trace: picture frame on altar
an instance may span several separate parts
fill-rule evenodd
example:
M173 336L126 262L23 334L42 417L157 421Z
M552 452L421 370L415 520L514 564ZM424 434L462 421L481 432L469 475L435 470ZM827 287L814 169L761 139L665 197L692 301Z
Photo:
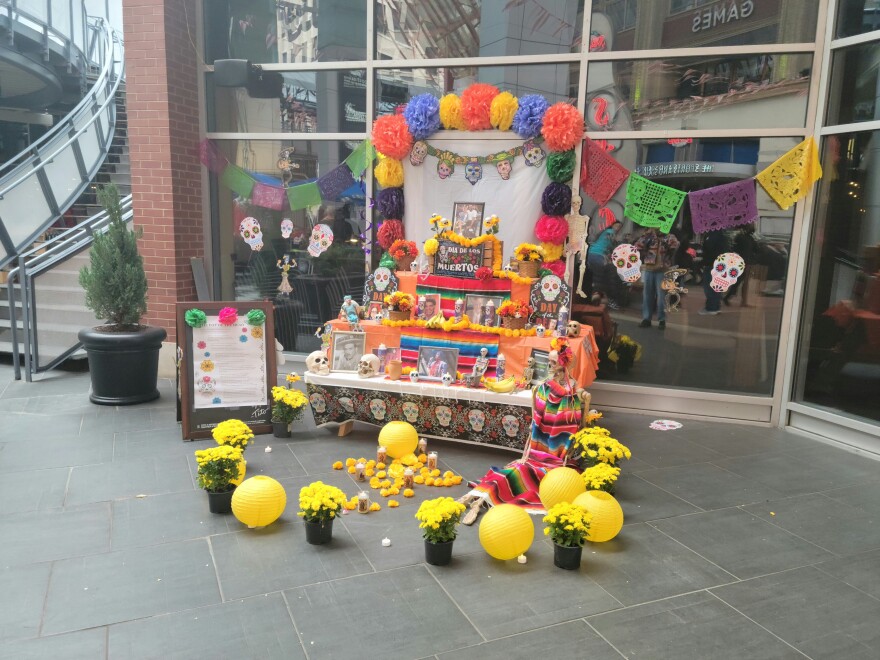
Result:
M549 352L540 349L532 348L530 357L531 357L535 360L535 364L533 376L531 383L533 386L542 384L548 377L549 373Z
M455 380L456 376L459 349L431 346L421 346L419 349L417 370L420 378L424 380L433 381L440 381L445 373L450 373Z
M441 298L440 294L423 294L425 298L425 306L421 318L424 320L428 320L442 311L441 306Z
M479 202L455 202L453 206L453 232L469 239L476 238L482 234L485 203Z
M371 302L367 310L366 315L367 320L381 320L383 317L383 308L382 303L378 302Z
M365 351L366 334L362 332L334 331L331 338L331 370L337 372L357 372L359 362Z
M472 324L484 325L496 327L501 325L501 319L497 315L497 311L506 298L503 296L490 296L479 294L465 294L465 313ZM492 322L486 322L485 313L485 307L491 299L496 313Z

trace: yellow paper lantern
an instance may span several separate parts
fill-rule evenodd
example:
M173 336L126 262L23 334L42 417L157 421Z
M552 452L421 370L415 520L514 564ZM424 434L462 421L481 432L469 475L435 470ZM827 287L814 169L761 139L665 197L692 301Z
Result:
M236 488L232 498L232 512L239 521L251 528L267 526L279 518L285 508L287 499L285 490L281 484L273 478L263 475L257 475L246 480Z
M512 504L503 504L493 507L484 515L479 527L479 539L482 546L489 555L497 559L504 560L512 559L526 552L530 547L534 538L534 525L530 516L525 510Z
M602 491L595 490L586 492L576 497L572 503L585 509L593 516L590 525L590 530L586 540L594 542L605 542L614 538L621 530L624 520L622 508L616 499L609 493Z
M586 488L582 476L575 470L568 467L559 467L551 470L544 476L539 485L539 498L547 511L560 502L572 503L578 495L585 493Z
M385 425L380 432L379 437L379 445L386 448L387 455L393 458L400 458L410 453L414 452L418 445L418 434L415 428L409 423L401 421L392 421Z

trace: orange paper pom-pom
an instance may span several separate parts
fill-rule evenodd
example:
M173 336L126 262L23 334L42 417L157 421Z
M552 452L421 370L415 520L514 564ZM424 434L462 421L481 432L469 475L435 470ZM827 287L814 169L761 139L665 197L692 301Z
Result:
M575 107L567 103L560 102L551 106L546 112L543 119L542 134L545 139L548 148L552 151L567 151L574 148L581 140L584 134L584 119Z
M403 115L386 115L378 118L374 121L371 140L375 148L383 154L398 161L407 157L412 149L413 139Z
M473 83L461 94L461 115L468 130L475 131L492 129L490 114L492 101L500 92L495 86L484 83Z

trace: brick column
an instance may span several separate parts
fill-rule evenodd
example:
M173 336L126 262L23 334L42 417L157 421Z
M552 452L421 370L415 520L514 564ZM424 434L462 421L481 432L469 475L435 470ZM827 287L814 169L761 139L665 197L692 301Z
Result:
M199 129L198 60L195 45L197 0L123 0L128 129L135 224L144 231L140 246L149 283L147 323L167 328L169 343L175 340L174 303L180 300L195 300L196 294L189 258L204 256L201 165L198 156Z

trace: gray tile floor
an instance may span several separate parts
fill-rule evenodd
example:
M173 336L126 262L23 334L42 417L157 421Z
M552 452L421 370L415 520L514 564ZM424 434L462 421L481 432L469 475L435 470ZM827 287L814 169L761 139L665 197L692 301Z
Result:
M280 522L261 530L247 530L232 517L209 514L205 495L195 487L193 451L206 443L182 443L175 419L172 384L164 380L161 401L133 408L99 408L88 403L88 374L56 372L30 385L12 381L11 368L0 365L0 595L0 658L181 658L461 658L579 657L602 658L878 658L880 647L880 463L778 430L687 421L678 432L651 431L646 417L608 412L605 424L634 451L617 490L628 521L618 539L586 548L580 572L566 572L552 567L552 549L539 530L526 565L493 560L480 549L476 528L462 528L450 567L427 567L414 513L419 501L441 493L424 488L397 509L340 518L331 546L308 546L295 511L298 488L319 478L354 494L358 488L348 475L330 469L334 460L373 454L377 431L364 425L346 438L306 425L288 441L261 436L247 454L249 475L265 473L281 480L290 500ZM437 442L443 464L469 478L479 478L490 464L503 464L513 455L485 448ZM463 487L441 491L457 496Z

